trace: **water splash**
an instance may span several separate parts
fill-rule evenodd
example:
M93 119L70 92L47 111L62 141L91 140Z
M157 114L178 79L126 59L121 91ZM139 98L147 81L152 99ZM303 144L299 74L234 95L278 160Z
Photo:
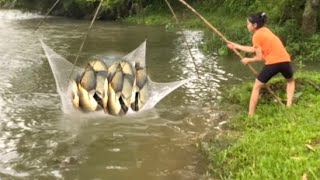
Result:
M42 18L43 16L40 15L35 13L21 12L23 11L13 9L5 10L4 9L0 11L0 19L5 20L22 20L38 18Z
M71 101L68 75L70 75L73 64L72 64L64 58L55 52L50 48L40 39L42 46L48 60L54 76L58 93L60 96L62 104L62 110L66 113L70 113L75 111ZM148 76L150 85L149 86L149 98L148 100L141 110L142 111L147 110L152 108L162 99L177 88L190 81L192 79L188 79L166 83L161 83L153 82ZM130 53L122 58L120 58L133 63L138 63L143 66L145 66L146 48L146 40L140 46ZM78 73L84 72L84 68L76 67L71 75L71 79L74 79ZM133 113L133 111L129 111L128 113ZM96 113L101 113L100 111Z

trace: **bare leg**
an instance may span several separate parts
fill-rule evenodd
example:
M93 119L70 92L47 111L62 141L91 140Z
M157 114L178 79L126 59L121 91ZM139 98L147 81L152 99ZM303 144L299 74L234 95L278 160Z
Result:
M295 81L292 77L291 79L287 79L287 86L286 90L287 94L287 107L291 107L294 93L295 89Z
M250 101L249 107L249 111L248 116L251 117L254 115L258 100L259 96L260 90L264 84L264 83L261 82L257 79L256 78L252 91Z

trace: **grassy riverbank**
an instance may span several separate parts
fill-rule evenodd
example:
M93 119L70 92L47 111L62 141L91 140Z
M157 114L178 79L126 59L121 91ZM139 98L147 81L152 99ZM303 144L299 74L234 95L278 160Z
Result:
M257 109L256 116L252 118L247 118L247 108L249 101L252 83L239 87L232 87L226 94L226 100L233 105L232 108L238 109L239 114L231 120L225 127L224 138L220 138L214 141L208 153L212 163L212 167L215 177L219 177L223 179L301 179L304 175L311 179L320 179L320 108L320 76L318 73L302 72L296 74L296 84L295 101L292 108L281 107L278 103L274 102L272 98L267 92L263 92ZM285 99L285 84L283 79L279 78L271 81L271 88L283 99ZM230 142L227 146L225 142ZM223 147L218 150L217 147Z

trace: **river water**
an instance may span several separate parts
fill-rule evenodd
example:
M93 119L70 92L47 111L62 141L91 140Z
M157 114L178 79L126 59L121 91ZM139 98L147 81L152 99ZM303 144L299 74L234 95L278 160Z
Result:
M227 84L239 83L247 79L254 79L247 68L234 59L220 59L214 54L204 54L198 46L203 41L203 32L195 30L183 30L186 36L199 71L199 78L184 85L165 97L150 111L128 118L123 117L119 118L69 115L64 114L61 108L60 98L56 90L55 80L38 38L33 31L42 16L13 10L1 10L0 15L0 111L0 179L109 179L115 180L130 179L166 180L189 179L209 179L206 159L197 146L198 140L209 134L219 134L218 125L229 119L227 113L219 109L222 87ZM181 32L171 32L162 27L149 27L96 21L89 35L78 62L77 66L84 67L90 57L99 56L116 59L132 51L147 38L147 50L146 61L148 74L154 82L170 82L198 76ZM72 63L90 23L86 21L49 17L36 33L47 45Z

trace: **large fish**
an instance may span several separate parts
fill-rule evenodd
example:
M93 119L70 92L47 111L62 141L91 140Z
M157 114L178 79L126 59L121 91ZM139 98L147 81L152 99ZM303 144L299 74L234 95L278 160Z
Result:
M90 91L94 91L96 88L96 75L94 71L92 66L89 63L87 67L86 67L84 72L80 80L81 87L85 89L85 90L89 92Z
M121 114L125 114L128 110L130 106L132 91L134 85L135 79L135 72L132 65L129 62L122 60L114 63L109 67L108 72L109 73L108 78L109 82L108 107L110 113L114 115Z
M116 94L120 95L123 87L123 73L120 65L121 64L116 62L115 64L111 65L109 69L108 70L108 79L111 85L111 87L109 86L110 87L108 88L112 88Z
M108 77L109 83L110 81L118 69L119 69L120 63L119 61L115 61L117 62L113 62L112 64L108 69Z
M121 95L121 91L123 87L123 75L121 67L120 62L114 62L108 69L108 78L109 82L108 91L108 100L107 105L109 114L113 115L117 115L124 114L124 112L122 109L120 102Z
M108 67L107 66L103 61L98 59L93 59L95 60L91 60L90 59L89 64L93 69L95 72L104 71L108 71Z
M94 60L90 60L88 64L89 65L91 66L96 76L96 91L94 97L98 103L104 110L106 113L107 111L107 107L108 95L107 90L108 92L108 78L107 80L108 74L108 68L107 66L102 60L98 59L92 59Z
M79 106L81 110L85 112L89 112L96 111L98 107L98 104L94 97L95 91L95 90L88 91L84 88L83 88L81 84L78 84L79 96Z
M160 83L152 82L146 74L145 70L141 71L141 68L145 68L146 42L143 43L136 49L122 58L126 62L120 61L116 61L111 68L106 68L102 60L94 60L89 62L90 67L84 69L77 67L55 52L40 39L44 51L46 55L56 81L59 95L64 99L64 91L67 87L71 95L70 102L65 102L62 98L63 111L67 113L71 105L80 110L85 111L97 111L102 109L98 106L103 106L105 110L110 110L109 114L118 115L124 114L130 106L126 105L126 101L132 85L131 106L137 111L154 107L159 101L161 99L174 90L191 79L167 83ZM78 72L82 71L78 78L74 79L68 84L65 83L69 81L68 74L73 67ZM110 70L106 79L105 77L105 73L99 73L106 69ZM141 65L142 67L136 68L137 64ZM134 78L132 78L132 70L136 73L133 73ZM131 69L131 65L135 67L135 69ZM118 73L119 66L120 64L120 73ZM159 96L159 98L155 98L155 96ZM110 98L105 94L110 95ZM125 63L128 61L129 65Z
M144 104L145 104L149 97L149 86L147 74L145 68L141 67L139 63L138 62L135 66L136 72L136 79L134 88L132 93L131 104L131 109L135 111L137 111L141 110Z
M112 87L112 85L113 84L109 83L108 94L108 100L107 105L108 109L108 113L112 115L123 115L124 113L124 111L123 111L119 100L120 96L116 94L116 93Z
M123 87L121 92L121 96L124 103L127 109L128 108L130 107L131 99L133 88L135 84L135 70L132 65L132 64L126 61L121 61L120 64L122 69L123 75Z
M89 62L82 75L79 80L78 84L82 87L81 92L83 96L79 97L82 104L85 104L84 109L84 111L93 111L91 106L88 108L89 105L87 103L91 102L94 108L97 102L98 106L96 108L96 110L103 108L106 113L107 109L107 105L108 97L107 93L108 89L108 81L107 77L108 75L107 66L102 60L96 59L89 61ZM78 87L78 91L80 91L79 85ZM88 100L87 96L88 94L89 98ZM75 89L74 86L73 89ZM93 101L95 100L96 102Z
M70 83L71 90L72 102L73 106L78 109L79 107L79 94L77 82L75 80L71 80Z
M108 75L107 71L100 71L96 73L96 80L97 82L95 98L100 106L104 109L105 112L107 112L108 93L109 85L108 87L109 82L107 77Z

